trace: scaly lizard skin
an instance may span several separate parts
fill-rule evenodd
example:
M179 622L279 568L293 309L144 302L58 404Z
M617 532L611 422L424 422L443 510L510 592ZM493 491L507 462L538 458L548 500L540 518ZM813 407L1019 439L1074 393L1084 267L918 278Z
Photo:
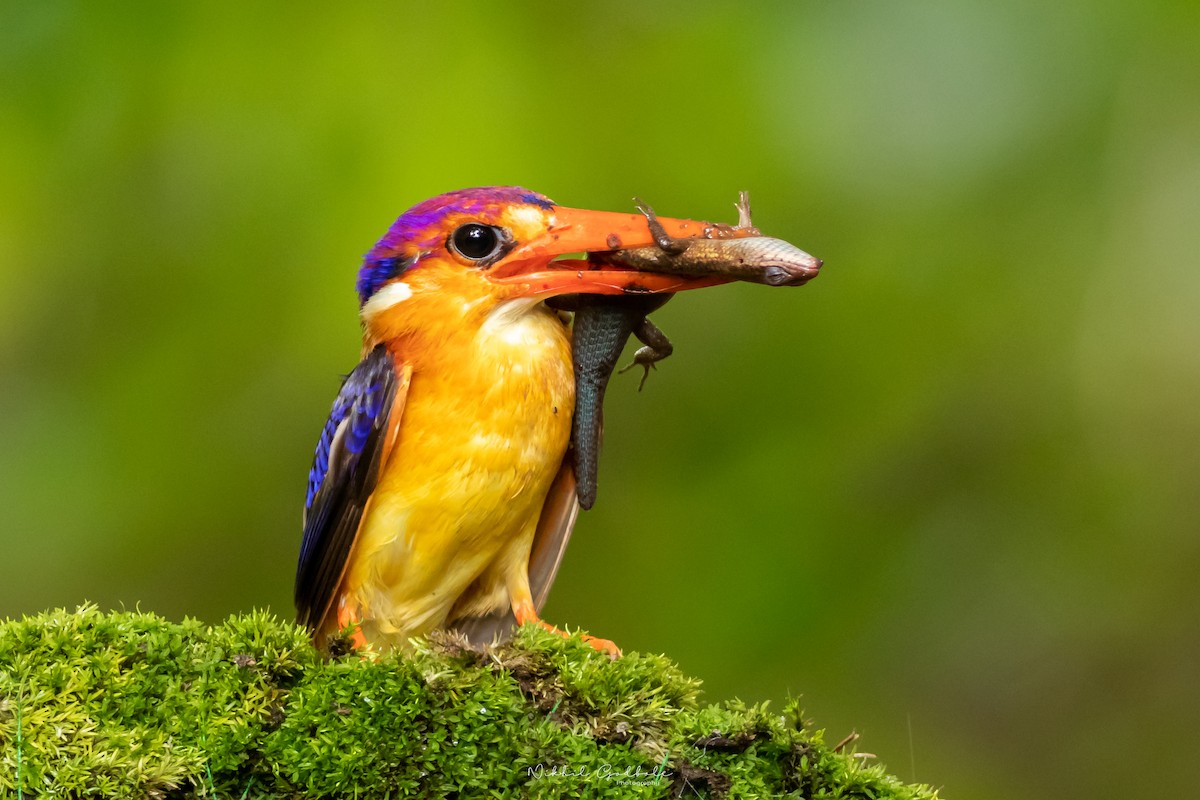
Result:
M602 409L605 390L629 336L633 333L645 346L638 350L632 365L642 365L646 371L642 384L654 363L670 355L673 349L669 340L646 316L663 305L672 295L633 295L620 296L579 295L575 310L572 339L573 362L576 385L576 404L571 437L578 499L582 508L590 509L594 503L597 491L598 460L602 427Z
M646 317L669 300L670 294L648 295L628 293L621 295L580 295L559 299L555 306L575 311L572 346L577 395L571 438L579 504L585 509L591 508L596 498L603 401L606 388L629 336L634 333L643 344L626 370L640 364L645 370L639 390L654 364L674 352L669 339ZM591 255L589 261L667 273L695 275L719 274L766 285L800 285L816 275L822 262L784 241L762 236L752 223L748 192L742 192L736 205L739 219L736 225L709 223L698 238L675 238L667 232L650 206L635 200L655 242L652 246Z

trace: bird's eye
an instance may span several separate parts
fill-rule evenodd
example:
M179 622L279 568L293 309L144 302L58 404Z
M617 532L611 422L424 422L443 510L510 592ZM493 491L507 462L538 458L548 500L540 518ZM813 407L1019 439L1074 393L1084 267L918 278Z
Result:
M454 231L450 238L450 244L453 250L465 258L474 261L481 261L495 255L500 248L503 240L500 230L494 227L476 223L469 223L461 226Z

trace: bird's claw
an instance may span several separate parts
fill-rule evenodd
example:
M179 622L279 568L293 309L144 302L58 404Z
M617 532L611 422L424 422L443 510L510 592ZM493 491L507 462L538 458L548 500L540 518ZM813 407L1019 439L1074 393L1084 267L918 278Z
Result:
M622 656L622 652L618 646L610 640L600 638L585 634L580 634L583 641L599 651L607 654L611 660L616 660Z
M608 654L611 659L615 660L622 655L620 648L614 642L584 633L580 633L580 639L597 650ZM521 615L517 617L519 624L533 623L551 633L566 639L570 638L572 634L534 616Z

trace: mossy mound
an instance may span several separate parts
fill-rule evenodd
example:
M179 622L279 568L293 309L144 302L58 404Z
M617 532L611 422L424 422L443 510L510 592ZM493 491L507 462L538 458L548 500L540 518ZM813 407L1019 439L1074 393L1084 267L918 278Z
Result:
M511 643L480 653L449 634L418 642L409 653L326 659L312 647L304 630L263 613L236 616L215 627L191 620L176 624L150 614L100 611L87 607L0 623L0 797L141 798L659 797L936 798L932 789L904 784L851 754L837 752L804 725L794 702L777 714L736 702L702 706L697 681L685 676L665 657L631 653L613 662L576 638L566 640L535 628L522 629Z

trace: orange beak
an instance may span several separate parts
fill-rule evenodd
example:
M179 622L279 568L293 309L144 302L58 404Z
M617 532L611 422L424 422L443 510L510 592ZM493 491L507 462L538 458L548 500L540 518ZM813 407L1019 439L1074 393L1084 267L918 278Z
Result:
M522 286L529 297L547 297L564 294L658 294L717 285L733 280L727 275L694 276L648 272L606 264L603 259L571 259L563 257L574 254L591 255L652 246L656 244L645 216L635 213L606 212L554 207L546 233L517 247L489 270L489 278L498 283ZM669 236L675 239L707 238L718 227L703 221L657 217L658 221ZM739 238L757 233L720 226L720 238Z

